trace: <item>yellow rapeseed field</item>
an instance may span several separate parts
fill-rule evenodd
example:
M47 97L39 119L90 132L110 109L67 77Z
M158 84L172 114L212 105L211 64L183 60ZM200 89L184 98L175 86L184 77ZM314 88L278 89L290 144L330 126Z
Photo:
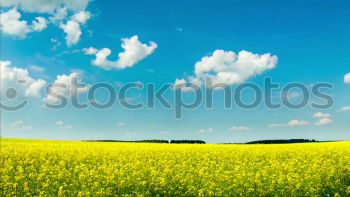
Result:
M1 155L0 159L1 167L0 196L149 196L350 196L350 142L318 143L279 145L190 145L92 142L55 141L8 139L1 139Z

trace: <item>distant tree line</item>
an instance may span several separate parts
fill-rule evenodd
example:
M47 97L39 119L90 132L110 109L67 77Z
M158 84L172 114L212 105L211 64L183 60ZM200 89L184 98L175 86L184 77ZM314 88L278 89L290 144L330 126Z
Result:
M150 143L177 144L206 144L206 142L201 140L169 140L171 141L165 140L154 139L152 140L137 140L133 141L117 140L83 140L86 142L119 142L138 143ZM285 144L298 143L302 143L319 142L313 139L290 139L282 140L284 139L279 139L277 140L265 140L253 141L245 143L246 144ZM232 144L230 143L225 143L228 144ZM236 143L231 143L234 144Z
M170 143L173 144L206 144L206 142L201 140L171 140Z
M304 143L317 142L319 142L313 139L309 140L310 139L288 139L286 140L264 140L248 142L245 144L282 144L299 143Z
M156 140L137 140L133 141L119 140L83 140L86 142L121 142L136 143L169 143L169 141L167 140L160 140L154 139Z
M137 143L162 143L179 144L204 144L207 142L200 140L170 140L172 141L164 140L160 140L154 139L156 140L137 140L133 141L117 140L83 140L86 142L120 142Z

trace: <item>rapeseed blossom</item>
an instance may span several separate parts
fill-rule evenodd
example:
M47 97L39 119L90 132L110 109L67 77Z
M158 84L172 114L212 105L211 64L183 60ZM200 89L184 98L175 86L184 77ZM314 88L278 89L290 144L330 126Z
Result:
M1 167L0 196L149 196L329 196L350 196L350 142L314 143L279 145L201 145L167 144L121 143L55 141L8 139L2 139L0 159Z

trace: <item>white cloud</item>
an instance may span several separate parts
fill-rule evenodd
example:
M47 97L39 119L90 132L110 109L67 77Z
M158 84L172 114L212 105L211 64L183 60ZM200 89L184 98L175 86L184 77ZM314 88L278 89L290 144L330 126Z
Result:
M56 121L55 125L57 126L61 126L65 124L64 123L63 121Z
M54 13L53 12L52 16L49 17L49 19L52 23L57 24L62 21L66 18L68 13L67 12L67 8L65 7L61 7L63 8L56 9Z
M327 118L331 117L331 114L327 113L318 112L314 114L313 117L316 118Z
M187 81L184 79L176 79L174 83L174 89L181 89L183 91L194 91L196 86L186 86L187 84L186 85ZM195 85L197 85L196 83Z
M21 20L20 21L21 15L17 10L17 9L14 8L6 12L0 14L0 25L1 31L5 33L6 34L18 36L23 37L25 37L27 33L28 33L31 31L29 26L27 23L27 21Z
M88 47L90 48L84 48L83 50L85 54L92 55L96 54L98 51L98 50L92 47Z
M331 115L332 114L326 113L318 112L316 113L315 113L313 117L315 118L319 118L319 121L315 122L315 125L318 126L331 124L333 121L330 119Z
M79 40L82 33L80 28L80 24L78 22L74 21L69 21L65 24L61 24L60 27L66 34L66 38L65 36L67 46L72 46L74 44L78 43Z
M140 42L138 39L138 36L134 35L136 36L134 36L130 38L126 38L122 39L122 45L121 45L124 50L124 52L119 53L118 56L119 58L117 62L117 67L121 68L130 67L132 66L152 53L157 48L157 44L152 41L150 41L150 45L149 46Z
M80 23L81 24L85 24L87 20L91 18L91 13L87 11L82 11L75 13L71 18L72 21L75 21Z
M186 84L185 86L186 80L184 79L176 79L174 85L174 87L182 88L186 88Z
M15 121L10 124L11 126L12 127L16 127L21 125L25 122L22 120L17 120Z
M120 122L116 123L116 126L121 127L121 126L125 126L125 123L123 122Z
M8 88L16 88L17 92L23 94L24 96L31 97L39 97L40 93L40 90L45 86L46 82L46 81L39 79L36 80L30 77L29 74L28 70L15 67L12 67L10 61L0 61L1 73L0 71L1 77L1 94L3 95Z
M32 97L39 97L39 91L45 86L46 82L47 81L41 80L36 80L29 84L28 88L26 88L25 92L25 96Z
M36 65L32 65L28 67L29 69L37 73L40 73L45 71L46 69L42 67Z
M78 83L78 84L82 84L81 79L78 74L79 73L74 72L69 75L58 75L56 79L52 85L49 89L47 96L44 100L46 102L55 103L59 101L56 97L53 96L54 93L60 95L67 97L68 97L72 96L71 92L73 83L73 80L76 79ZM78 88L77 91L78 94L86 92L90 87L90 85L86 85L86 87L82 88ZM65 87L66 88L61 87L57 87L61 85L61 86L64 85Z
M1 6L4 7L18 7L22 10L28 12L50 13L52 13L56 10L63 7L76 12L80 11L85 10L88 5L90 0L2 0L1 2Z
M24 125L24 121L22 120L17 120L13 122L9 125L12 127L19 130L32 130L32 126L30 125Z
M300 126L305 126L311 124L309 122L302 120L292 120L287 124L291 127Z
M104 48L100 50L98 50L92 47L84 49L85 53L89 55L94 55L97 57L91 63L95 65L107 70L114 68L117 69L123 69L134 66L137 63L149 55L153 53L153 51L157 48L157 44L151 40L148 45L140 42L137 35L130 38L124 38L123 37L121 47L125 50L118 54L118 61L111 61L106 58L110 55L112 51L108 48Z
M310 122L302 120L292 120L290 121L286 124L271 124L267 126L270 128L285 127L289 127L304 126L310 125Z
M346 106L342 107L339 111L338 109L338 112L345 112L350 111L350 106Z
M331 124L333 121L331 119L327 118L323 118L321 119L317 122L314 124L318 126Z
M269 124L268 127L271 128L284 127L288 125L286 124Z
M70 125L65 124L63 121L56 121L55 124L57 126L61 129L68 130L66 129L70 129L73 127Z
M78 43L82 34L81 25L84 25L91 17L91 13L85 10L90 0L56 0L52 1L34 0L3 0L1 7L12 8L9 10L1 14L1 30L5 33L14 36L25 38L28 33L35 31L39 32L46 28L49 22L57 26L63 30L66 35L65 39L68 46ZM20 20L22 14L16 10L19 9L25 13L30 12L38 13L48 15L48 22L43 16L37 16L30 26L29 21ZM71 18L67 18L70 14Z
M41 17L36 17L36 19L35 17L36 21L33 21L33 30L36 31L40 31L46 28L47 26L47 20L45 18Z
M52 48L50 49L52 50L56 50L60 45L61 47L61 42L59 41L57 41L59 40L55 38L51 38L50 40L53 44Z
M39 32L40 31L41 31L47 27L47 22L45 18L41 17L36 17L34 21L33 20L32 25L29 25L27 21L23 20L20 20L22 14L18 12L16 8L13 8L9 10L0 14L0 27L1 31L8 35L17 36L23 38L25 38L28 33L35 31Z
M251 128L250 127L240 126L234 126L229 129L232 131L242 131L251 130Z
M199 128L198 133L208 133L216 131L212 128L207 128L209 129L200 129Z
M345 75L344 78L344 82L346 83L350 83L350 73L349 73Z
M272 56L270 53L261 55L252 53L247 51L240 51L237 55L234 51L215 50L211 56L206 56L201 59L201 61L197 62L194 67L194 76L190 76L186 81L188 81L197 85L203 85L207 77L212 80L213 85L220 83L230 85L237 84L243 82L256 75L261 74L266 71L275 68L278 60L277 56ZM186 79L178 79L180 82Z
M74 14L69 21L65 24L60 24L60 28L66 33L66 38L65 36L67 46L71 46L79 42L81 34L82 34L80 25L83 24L81 25L85 24L88 19L90 19L91 15L90 12L86 11L81 11L79 12Z

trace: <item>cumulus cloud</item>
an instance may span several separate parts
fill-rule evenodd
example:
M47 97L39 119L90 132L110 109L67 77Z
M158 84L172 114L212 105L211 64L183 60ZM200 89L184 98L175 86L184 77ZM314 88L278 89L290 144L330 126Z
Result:
M36 19L35 17L36 21L33 21L33 30L36 31L40 31L46 28L47 26L47 20L45 18L41 17L36 17Z
M65 24L61 24L60 27L66 34L66 38L65 36L66 42L66 43L68 46L72 46L72 45L77 43L80 39L81 34L82 34L79 23L75 21L69 21Z
M234 126L229 129L232 131L243 131L250 130L253 128L242 126Z
M72 21L75 21L81 24L85 24L87 21L87 20L91 18L91 13L87 11L82 11L75 13L71 18Z
M1 77L1 94L3 95L8 88L16 88L17 92L27 97L39 97L40 95L40 90L45 86L46 82L45 80L39 79L36 80L30 77L28 70L19 68L11 66L11 62L9 61L0 61L1 73L0 71Z
M60 28L66 33L66 38L65 36L67 46L71 46L79 42L81 34L82 34L80 25L83 24L87 23L86 22L91 16L90 12L86 11L80 11L72 16L70 20L65 24L64 23L60 24Z
M44 99L45 102L55 103L59 102L59 99L54 96L55 94L60 95L67 97L69 97L73 96L72 93L72 88L74 84L74 80L76 80L78 84L83 84L82 81L77 72L72 72L71 74L67 75L58 75L55 81L51 85L48 91L47 95ZM77 89L77 94L83 93L89 90L90 85L86 85L86 87ZM60 87L63 86L65 87Z
M140 42L137 35L130 38L124 38L123 37L121 47L125 50L118 54L118 61L111 61L107 59L110 55L112 51L108 48L104 48L100 50L98 50L92 47L84 49L85 54L91 55L95 55L96 58L92 61L92 64L100 67L107 70L114 68L117 69L123 69L134 66L137 63L146 57L153 53L153 51L157 48L157 44L151 40L148 45Z
M322 118L317 122L314 124L318 126L324 125L327 125L332 123L333 121L331 119L327 118Z
M5 33L5 34L14 35L22 37L25 37L27 33L31 32L30 31L30 29L27 23L27 21L21 20L20 21L21 15L17 10L17 9L14 8L6 12L0 14L0 25L1 31Z
M346 83L350 83L350 73L349 73L345 75L344 78L344 82Z
M25 96L32 97L39 97L39 92L45 85L47 83L43 80L36 80L29 84L28 88L25 91Z
M293 127L296 126L305 126L311 124L309 122L302 120L293 120L289 122L288 125L289 126Z
M345 112L350 111L350 106L346 106L342 107L339 111L338 109L338 112Z
M85 25L87 21L91 18L91 13L88 11L81 11L74 13L65 23L61 22L67 17L67 9L65 8L60 8L62 9L58 9L55 13L50 19L53 23L59 23L59 27L65 32L66 36L65 38L67 46L71 46L78 43L82 34L81 27L81 25Z
M49 17L49 19L52 23L57 24L65 19L66 19L66 18L68 14L67 12L68 12L66 7L61 7L63 8L60 8L56 10L55 11L52 15L52 16Z
M66 35L65 39L66 39L67 46L71 46L79 42L82 33L81 29L81 25L84 25L91 16L90 12L86 11L85 10L90 0L56 0L52 1L34 0L4 0L0 6L11 9L1 14L1 31L9 35L25 38L28 33L35 31L39 32L46 28L49 22L56 25L64 31ZM21 20L21 13L16 10L19 9L24 13L31 12L47 16L49 20L41 16L36 17L30 25L30 22L25 20Z
M193 83L197 85L203 85L205 80L209 77L212 81L213 85L220 83L230 85L237 84L243 82L256 75L261 74L266 71L275 68L278 60L277 56L272 56L270 53L261 55L252 53L247 51L240 51L237 55L234 51L215 50L211 56L206 56L201 59L201 61L197 62L194 67L194 76L187 77L187 80L183 79L177 79L177 81L187 81Z
M318 112L314 114L313 117L316 118L327 118L331 117L331 114L327 113Z
M40 31L41 31L47 27L47 22L45 18L41 17L36 17L30 26L27 21L19 19L21 18L21 13L17 11L16 7L9 10L0 14L0 30L6 34L16 36L23 38L29 33L35 31L39 32Z
M310 122L302 120L292 120L287 123L285 124L272 124L268 125L269 128L284 127L289 127L304 126L310 125Z
M4 7L18 7L22 10L28 12L50 13L52 13L56 10L62 7L64 7L68 9L76 12L80 11L85 10L88 5L90 0L2 0L1 2L1 6Z

